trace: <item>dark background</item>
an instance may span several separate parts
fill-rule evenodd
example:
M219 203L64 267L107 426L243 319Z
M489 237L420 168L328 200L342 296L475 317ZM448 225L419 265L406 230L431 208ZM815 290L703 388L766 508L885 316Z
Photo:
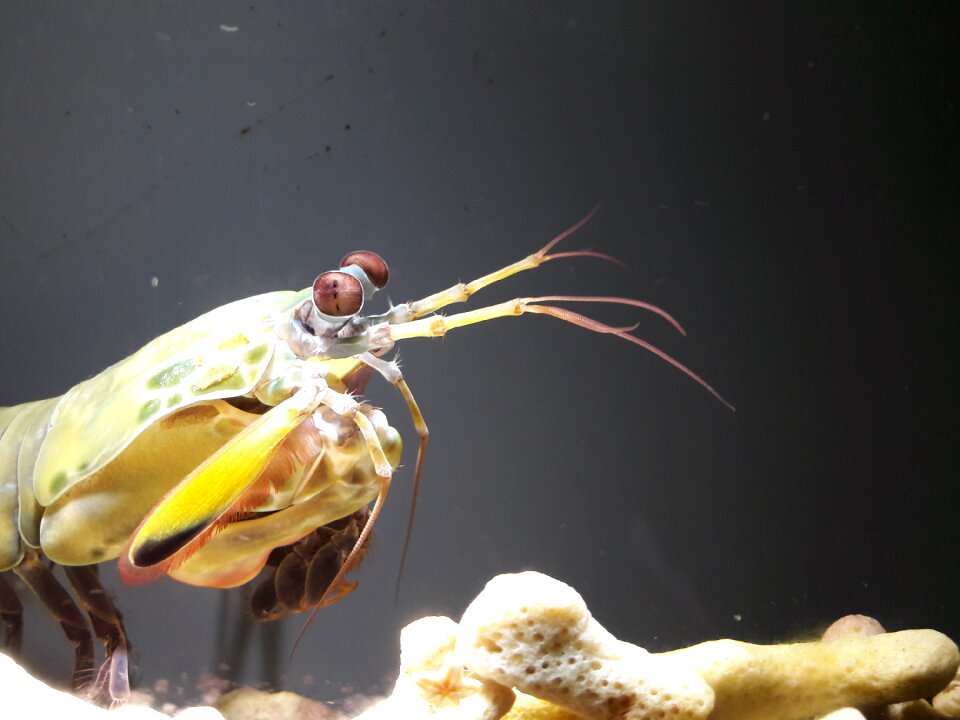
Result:
M299 289L358 246L380 251L392 266L389 296L401 302L477 276L531 252L605 198L605 210L564 247L594 247L622 258L631 271L587 259L553 263L481 294L470 307L519 295L565 293L626 295L656 302L676 314L690 334L683 340L656 318L622 308L589 308L594 315L636 330L698 371L738 407L733 414L668 365L623 342L537 316L505 320L403 345L404 370L433 430L415 536L398 605L392 598L408 504L415 435L392 388L375 379L367 390L409 440L406 460L351 599L319 614L290 666L285 660L301 619L253 632L244 676L336 701L343 689L386 690L397 666L398 629L421 614L458 615L491 575L537 568L573 584L611 632L653 650L724 636L765 642L810 635L848 611L875 615L891 629L927 625L960 636L956 556L958 241L958 5L951 3L812 3L576 2L549 2L184 3L2 3L0 13L0 397L5 405L58 394L161 333L229 300L275 289ZM139 649L144 684L166 677L191 692L200 673L224 659L242 596L168 582L128 589L105 567ZM26 654L31 663L65 680L72 654L53 622L30 605ZM279 659L267 670L255 659L262 644Z

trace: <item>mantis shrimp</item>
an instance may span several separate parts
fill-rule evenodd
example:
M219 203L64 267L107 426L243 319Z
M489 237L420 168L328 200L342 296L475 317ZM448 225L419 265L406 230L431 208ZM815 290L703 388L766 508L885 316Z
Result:
M376 314L362 314L367 301L388 282L388 263L371 251L352 252L305 290L272 292L226 304L156 338L137 352L55 398L0 409L0 611L8 647L19 648L22 632L22 605L2 571L12 570L40 599L75 645L74 686L88 685L93 674L93 635L104 642L106 658L96 681L118 702L127 695L127 635L119 614L98 579L95 565L117 557L122 580L135 585L166 576L197 586L230 588L252 581L269 562L275 570L253 595L255 615L265 619L322 607L342 599L356 586L344 578L357 563L385 504L403 441L384 414L361 396L371 375L378 374L399 391L410 413L419 444L413 479L414 507L429 436L427 424L397 362L386 357L398 341L422 337L435 338L455 329L498 318L537 313L624 340L659 356L728 404L702 377L626 328L614 327L562 306L579 303L621 304L654 313L683 333L675 318L653 304L621 297L562 295L520 298L444 316L437 311L468 300L487 286L551 261L582 257L613 258L591 250L555 251L556 245L588 221L595 211L530 255L486 275ZM44 558L61 566L77 600L58 582Z

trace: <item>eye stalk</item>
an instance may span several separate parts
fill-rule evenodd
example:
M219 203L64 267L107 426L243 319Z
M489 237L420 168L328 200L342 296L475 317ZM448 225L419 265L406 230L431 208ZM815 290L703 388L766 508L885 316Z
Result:
M327 271L317 277L313 285L313 301L316 308L320 313L331 318L340 319L346 319L358 313L363 305L364 297L363 288L360 281L351 274L339 271Z
M375 289L381 289L387 284L389 277L389 269L385 261L378 255L370 251L355 251L344 256L340 263L340 270L350 272L350 266L356 266L363 271Z
M358 317L366 299L370 297L386 284L389 274L387 263L377 254L369 251L355 251L343 257L339 270L325 272L317 277L312 288L312 307L305 307L302 319L308 326L313 335L339 331L351 319Z

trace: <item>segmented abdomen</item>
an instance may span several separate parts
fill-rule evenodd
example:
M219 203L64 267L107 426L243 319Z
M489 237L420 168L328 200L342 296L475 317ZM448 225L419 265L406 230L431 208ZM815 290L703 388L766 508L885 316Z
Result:
M39 525L43 510L36 499L33 486L33 477L37 456L49 429L51 416L60 398L53 398L0 409L0 572L18 565L23 556L24 546L39 547Z

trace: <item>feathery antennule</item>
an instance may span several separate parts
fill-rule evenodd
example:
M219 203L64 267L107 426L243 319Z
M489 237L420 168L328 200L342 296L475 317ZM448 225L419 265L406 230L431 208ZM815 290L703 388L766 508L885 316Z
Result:
M592 257L606 261L616 265L628 271L629 266L621 260L611 255L589 249L567 251L549 254L541 257L541 263L553 260L578 257Z
M534 254L538 258L540 263L554 260L579 257L591 257L603 260L619 266L624 269L629 269L628 265L619 259L609 254L589 249L566 251L551 253L552 248L587 224L606 203L602 201L592 208L588 214L575 224L555 237L546 245Z
M681 335L686 336L686 331L674 317L660 307L644 301L634 299L611 296L586 296L552 295L523 299L527 302L533 303L550 302L589 302L619 304L635 307L649 311L661 317L671 324Z
M594 206L581 220L555 237L535 254L542 258L547 257L550 250L560 242L576 232L590 221L605 204L605 201L601 201ZM589 251L578 251L581 252L591 252Z
M524 311L549 315L595 332L612 334L630 342L652 353L681 371L700 385L718 400L731 410L735 412L735 407L699 375L664 351L648 342L626 332L565 308L547 305L531 305L525 305Z

